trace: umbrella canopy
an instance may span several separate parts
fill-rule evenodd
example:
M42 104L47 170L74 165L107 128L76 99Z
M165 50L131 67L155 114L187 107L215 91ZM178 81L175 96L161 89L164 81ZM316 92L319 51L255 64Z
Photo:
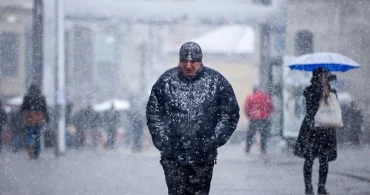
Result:
M303 55L299 57L294 60L288 65L292 70L313 71L318 68L323 68L329 71L341 72L345 72L352 69L359 68L360 68L360 65L351 59L347 57L337 53L332 53L324 52L322 53L316 53Z
M93 108L95 111L99 112L106 111L112 108L112 105L115 110L126 110L130 108L130 103L128 101L124 100L123 100L113 99L115 100L111 100L103 102L99 104L94 105Z

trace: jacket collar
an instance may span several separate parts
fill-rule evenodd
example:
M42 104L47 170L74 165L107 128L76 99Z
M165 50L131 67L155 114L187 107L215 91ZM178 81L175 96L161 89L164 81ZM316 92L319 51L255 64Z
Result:
M186 82L191 82L197 80L203 76L205 72L206 68L203 64L202 66L196 74L192 76L188 77L182 75L180 71L178 71L178 77L182 80Z

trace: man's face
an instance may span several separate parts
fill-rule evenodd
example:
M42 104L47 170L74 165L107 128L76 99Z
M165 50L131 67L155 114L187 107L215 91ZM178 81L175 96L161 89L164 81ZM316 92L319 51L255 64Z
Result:
M190 77L190 76L194 76L199 70L202 66L202 62L186 61L180 61L178 65L179 70L183 76Z

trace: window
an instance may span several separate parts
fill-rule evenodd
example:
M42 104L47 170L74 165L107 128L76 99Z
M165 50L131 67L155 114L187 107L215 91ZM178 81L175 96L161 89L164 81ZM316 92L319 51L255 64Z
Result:
M4 33L0 33L0 75L3 76L17 76L18 72L19 56L19 35L15 33L14 33L2 32Z
M307 30L304 30L297 32L295 42L295 52L296 56L298 56L311 53L313 52L313 33Z
M92 30L89 28L81 26L75 26L75 36L73 42L75 46L74 51L74 63L73 70L75 74L75 76L79 77L83 77L86 82L90 82L92 78L93 70L93 37ZM78 78L81 79L83 78Z

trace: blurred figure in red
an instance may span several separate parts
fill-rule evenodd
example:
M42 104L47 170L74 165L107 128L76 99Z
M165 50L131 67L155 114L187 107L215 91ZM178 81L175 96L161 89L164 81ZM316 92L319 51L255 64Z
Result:
M261 144L261 150L262 154L266 154L266 146L270 131L270 122L269 118L274 109L272 100L269 95L263 92L259 87L255 86L252 94L248 96L245 102L244 110L246 115L249 119L249 128L247 132L247 136L246 151L248 153L250 152L250 148L253 143L254 136L258 130L260 134Z

